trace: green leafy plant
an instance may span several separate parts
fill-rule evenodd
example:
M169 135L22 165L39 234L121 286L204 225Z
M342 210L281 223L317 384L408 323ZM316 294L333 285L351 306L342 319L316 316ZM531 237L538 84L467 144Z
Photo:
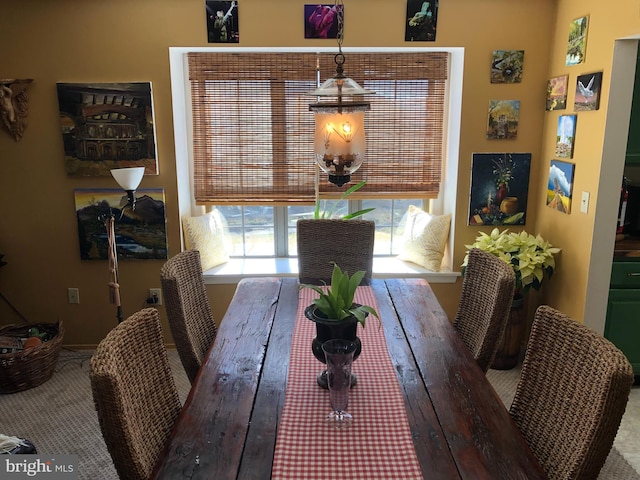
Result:
M331 321L340 322L350 317L355 317L364 328L367 314L373 314L379 320L379 316L375 309L369 306L354 304L354 300L355 292L361 281L365 273L364 271L357 271L351 276L334 263L334 267L332 272L331 285L327 288L326 292L319 286L307 284L302 284L300 288L309 288L317 292L320 296L313 301L313 303L318 311L325 315L327 321Z
M317 198L316 201L313 219L329 219L334 217L336 209L340 201L344 200L352 193L363 187L366 183L366 181L362 181L357 184L352 186L343 193L339 199L330 210L323 209L323 201ZM365 214L374 210L376 208L367 208L342 216L341 219L351 219ZM325 200L324 205L327 205Z
M490 253L500 258L513 267L516 278L516 291L526 293L531 287L539 291L545 277L550 279L555 269L555 262L554 255L562 250L554 247L548 242L543 240L540 235L534 236L524 231L519 232L500 231L496 228L489 234L481 232L473 244L464 246L469 250L477 248ZM462 265L463 273L468 261L468 250Z

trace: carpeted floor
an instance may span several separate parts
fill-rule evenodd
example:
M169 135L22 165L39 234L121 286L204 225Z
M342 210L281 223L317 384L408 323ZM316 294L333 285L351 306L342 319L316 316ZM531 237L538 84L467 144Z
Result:
M31 439L41 453L76 454L79 458L78 480L115 480L117 476L101 435L93 403L88 373L91 351L62 351L55 373L51 380L40 386L26 391L8 395L0 395L0 433ZM640 480L639 476L624 458L628 457L640 470L640 434L640 388L635 387L614 447L599 478L603 480ZM489 370L488 377L506 405L510 405L519 372L515 369L508 371ZM176 352L172 351L169 356L181 399L183 403L190 386Z

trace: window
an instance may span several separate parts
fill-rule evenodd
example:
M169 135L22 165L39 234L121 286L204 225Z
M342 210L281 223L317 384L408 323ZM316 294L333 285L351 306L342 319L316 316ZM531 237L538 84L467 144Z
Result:
M311 214L315 197L315 167L310 149L314 126L308 105L312 99L304 95L316 86L318 77L323 80L335 73L334 48L278 50L279 56L269 57L267 49L233 48L171 48L172 86L179 202L180 214L198 215L204 205L217 205L228 219L229 226L242 240L238 255L278 256L295 253L295 219ZM344 49L346 73L377 94L371 98L372 108L367 117L367 158L353 180L367 180L367 190L351 197L350 208L373 206L378 229L376 255L395 255L394 228L410 202L429 200L429 209L435 213L453 212L455 205L463 56L460 48L438 49L413 47L392 49ZM320 195L325 198L336 198L335 188L321 176ZM255 54L251 63L261 67L251 71L238 65L241 54ZM432 68L440 72L441 78L432 80L421 78L422 72ZM212 52L218 55L200 62L193 53ZM273 237L265 242L259 231L273 231ZM424 59L436 58L437 68ZM282 69L281 61L292 62Z

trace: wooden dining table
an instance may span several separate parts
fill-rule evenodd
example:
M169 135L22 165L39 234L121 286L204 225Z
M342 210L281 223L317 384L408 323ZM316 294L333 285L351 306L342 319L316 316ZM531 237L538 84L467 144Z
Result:
M239 282L235 293L164 450L155 466L152 478L169 480L186 479L270 479L278 429L285 397L292 335L298 304L299 282L293 278L250 278ZM389 352L403 396L416 454L424 478L443 479L542 479L546 476L499 397L453 328L428 283L420 279L376 279L370 283L376 299Z

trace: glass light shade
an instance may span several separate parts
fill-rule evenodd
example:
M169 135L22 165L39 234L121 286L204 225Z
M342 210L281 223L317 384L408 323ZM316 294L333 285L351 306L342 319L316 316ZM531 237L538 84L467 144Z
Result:
M128 168L111 169L110 172L122 189L126 191L135 191L142 181L145 169L144 167L126 167Z
M364 124L364 110L346 111L339 112L335 109L328 109L326 107L315 113L315 120L316 124L314 140L314 149L316 161L322 170L331 176L348 177L360 167L365 157L366 147Z

